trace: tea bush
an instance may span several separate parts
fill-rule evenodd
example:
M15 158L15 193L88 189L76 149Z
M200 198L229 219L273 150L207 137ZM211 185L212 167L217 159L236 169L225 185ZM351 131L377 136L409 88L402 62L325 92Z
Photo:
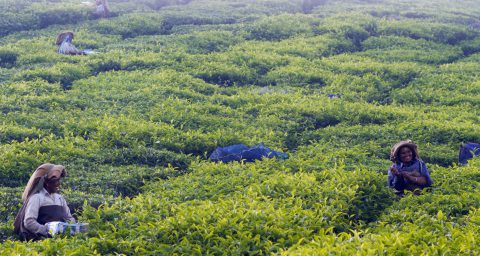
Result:
M205 54L213 52L220 52L228 50L229 47L237 44L243 41L240 37L230 32L226 31L213 31L211 32L202 32L191 34L187 36L184 36L184 41L188 48L188 52L192 54Z
M445 44L455 45L460 43L465 40L475 38L475 33L466 30L457 26L426 22L412 26L415 21L387 21L379 24L379 34L386 35L393 35L407 37L414 39L424 39Z
M44 28L54 24L74 24L88 18L87 9L81 8L77 6L71 6L67 4L63 5L56 5L49 8L45 10L42 5L37 5L33 4L30 8L34 9L43 10L35 14L37 15L38 28Z
M284 39L295 36L299 34L311 34L312 29L310 25L316 21L312 19L306 19L305 16L297 16L289 14L285 14L261 19L253 23L250 28L245 29L250 33L245 37L248 39L263 40L272 41L276 41Z
M0 67L5 68L9 68L15 65L16 62L18 57L18 53L14 52L15 51L3 50L4 49L0 50Z
M47 4L45 2L35 1L15 1L7 0L2 2L1 6L2 10L2 19L0 22L0 35L3 36L16 32L24 30L39 29L45 28L52 25L63 24L74 24L88 19L88 8L73 1L66 1L58 2L52 1Z
M435 43L421 39L413 40L415 39L407 39L403 37L389 36L382 36L380 37L371 37L362 43L364 50L360 55L364 55L385 61L394 62L404 61L421 63L434 64L449 63L454 61L463 57L463 51L458 47Z
M62 64L56 65L47 69L34 70L26 71L22 73L18 74L18 80L33 81L40 78L50 83L59 83L63 89L68 90L71 86L74 81L79 79L84 78L90 75L90 70L86 68L79 69L76 65L70 64Z

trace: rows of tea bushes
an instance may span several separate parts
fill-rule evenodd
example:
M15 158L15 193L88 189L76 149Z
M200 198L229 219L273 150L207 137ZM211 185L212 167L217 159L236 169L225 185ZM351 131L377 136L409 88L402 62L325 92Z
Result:
M113 16L108 19L93 19L90 6L74 1L8 1L1 2L0 45L0 224L0 254L117 254L124 255L161 254L283 254L287 255L330 254L478 254L478 246L473 237L478 231L478 159L465 166L456 166L460 143L480 140L478 105L480 45L479 14L474 1L362 1L310 0L296 1L174 0L109 1ZM89 232L78 236L62 235L44 241L25 243L17 241L12 229L14 217L21 205L21 193L33 170L45 161L65 165L68 173L62 191L78 221L90 223ZM420 156L426 161L435 185L421 195L398 198L385 186L390 148L396 141L410 139L419 144ZM215 148L241 143L251 147L262 142L272 149L288 153L288 160L270 159L248 163L212 163L207 159ZM92 49L96 54L85 56L64 56L56 53L55 38L62 31L75 31L74 44L80 49Z
M396 199L385 186L381 176L368 170L345 171L341 168L308 171L292 170L277 172L273 170L292 163L268 160L254 165L236 164L225 165L198 163L193 164L194 172L171 180L156 182L144 187L145 192L133 199L123 199L96 209L86 206L82 214L83 220L89 221L92 228L88 234L72 237L63 236L52 240L29 244L4 242L3 253L26 253L30 250L41 250L46 253L55 252L66 254L81 253L89 250L99 254L161 253L174 254L209 254L278 253L299 255L349 252L362 254L381 253L414 253L421 251L426 253L467 254L478 252L478 244L474 238L478 228L478 181L472 177L478 177L478 161L471 162L469 167L442 168L437 166L432 176L439 183L422 196L408 196L400 200Z
M260 253L279 252L317 233L327 231L344 232L373 219L377 218L382 209L393 202L392 192L385 188L383 178L376 173L364 170L345 172L340 168L322 172L295 172L274 171L285 163L274 160L252 165L237 164L225 165L197 162L191 166L194 170L190 173L174 179L152 183L144 188L145 192L134 199L124 199L115 201L112 205L104 205L97 210L90 207L84 208L82 215L93 227L85 237L74 237L71 244L55 249L67 254L79 252L87 248L100 254L117 253L183 253L188 254L204 252L217 254L223 252L233 254L250 252ZM47 253L55 245L43 244ZM380 203L376 202L380 198L390 198ZM13 250L20 252L22 246ZM337 187L339 181L344 185Z
M131 37L141 35L170 33L170 29L174 26L189 24L201 25L208 24L227 24L254 20L264 15L276 14L286 12L292 13L301 12L301 1L265 1L217 1L199 0L195 1L187 0L143 0L137 1L113 0L109 1L111 19L95 20L95 1L81 1L66 0L62 1L48 0L22 0L18 1L6 0L0 3L3 15L0 24L0 35L5 36L19 31L36 30L58 25L78 26L86 22L97 30L109 33L119 34L125 37ZM139 12L142 15L134 15Z
M372 254L445 254L449 255L470 254L477 254L479 245L474 236L478 231L478 160L470 163L468 167L436 168L431 177L437 181L437 185L426 194L404 198L397 203L388 208L374 225L370 226L367 231L354 232L346 236L335 236L320 234L307 244L297 245L288 252L289 255L321 254L325 253Z
M22 0L18 1L6 0L0 3L0 7L2 10L2 18L0 21L0 35L3 36L20 31L43 29L53 25L61 25L66 24L73 25L98 18L92 13L95 11L95 1L82 1L65 0L61 1L49 0ZM114 17L126 15L131 12L144 11L152 11L173 6L189 4L189 0L149 0L132 2L120 0L108 1L111 7L110 16Z

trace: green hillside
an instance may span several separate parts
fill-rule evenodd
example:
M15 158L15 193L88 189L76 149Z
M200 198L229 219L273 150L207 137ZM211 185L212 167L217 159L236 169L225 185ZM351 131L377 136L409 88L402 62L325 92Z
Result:
M1 0L0 5L0 237L0 255L331 255L480 255L480 173L480 160L474 159L466 166L457 166L459 146L466 141L480 142L480 10L478 1L415 0L110 0L111 18L95 20L92 7L78 0ZM68 173L61 190L78 221L89 223L89 232L75 236L63 235L37 242L19 242L13 232L13 220L21 205L21 193L35 167L47 162L65 165ZM409 138L418 144L421 158L427 163L434 185L419 196L397 197L386 185L390 149L395 142ZM266 159L252 163L213 163L207 158L215 148L241 143L251 147L262 142L272 149L288 153L289 159ZM55 37L62 31L74 31L73 43L78 49L92 49L96 54L84 56L67 56L56 53Z

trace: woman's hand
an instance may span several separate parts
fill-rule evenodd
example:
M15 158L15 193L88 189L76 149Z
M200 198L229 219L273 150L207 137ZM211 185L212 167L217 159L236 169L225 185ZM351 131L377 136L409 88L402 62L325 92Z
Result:
M398 177L402 176L402 173L398 171L398 170L395 166L390 169L391 173L395 176L399 176Z
M427 182L425 177L421 176L417 176L412 174L408 172L402 172L401 174L404 178L417 185L423 185Z
M405 171L406 172L401 172L400 175L401 176L409 180L411 179L409 178L413 178L412 177L410 173Z
M52 237L49 231L49 228L45 225L43 226L45 227L41 229L37 234L38 236L43 237L51 238Z

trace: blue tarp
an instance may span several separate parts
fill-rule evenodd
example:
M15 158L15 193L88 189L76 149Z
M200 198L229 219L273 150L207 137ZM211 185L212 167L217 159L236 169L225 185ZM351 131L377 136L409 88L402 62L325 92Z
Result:
M264 157L269 158L277 157L283 159L288 159L288 154L281 152L274 151L267 147L265 147L263 143L257 145L250 148L242 144L238 144L225 147L219 147L214 150L210 156L210 160L217 162L221 161L225 163L236 161L254 162L256 160L260 160Z
M467 161L475 156L479 156L480 154L480 144L478 143L466 143L460 147L459 158L459 163L462 164L467 164Z

